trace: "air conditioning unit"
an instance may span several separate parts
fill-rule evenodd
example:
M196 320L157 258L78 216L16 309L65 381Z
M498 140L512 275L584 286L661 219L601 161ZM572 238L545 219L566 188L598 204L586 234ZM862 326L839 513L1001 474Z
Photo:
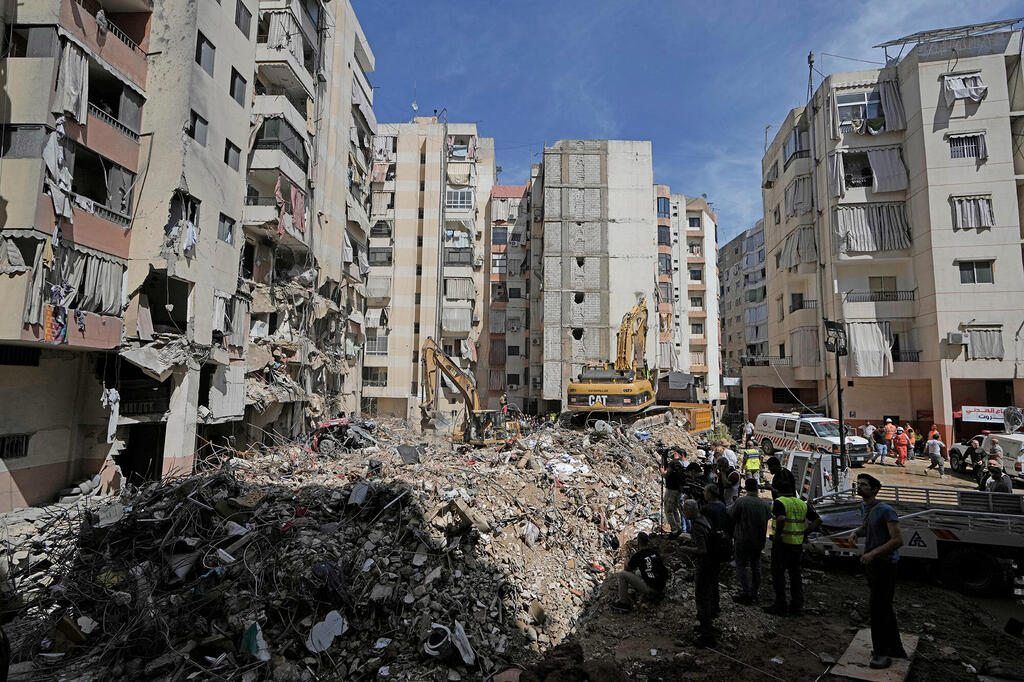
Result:
M476 258L473 262L473 266L476 267L482 267L483 263L483 259L481 258Z
M969 334L965 332L949 332L947 335L947 343L951 345L969 345Z
M481 320L480 315L478 314L474 314L472 318L473 325L474 324L478 324Z

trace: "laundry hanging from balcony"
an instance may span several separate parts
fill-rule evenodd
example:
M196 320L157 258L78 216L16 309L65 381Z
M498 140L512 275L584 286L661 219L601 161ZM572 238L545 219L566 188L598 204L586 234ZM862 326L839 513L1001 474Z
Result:
M840 253L859 252L874 252L909 248L911 244L911 231L906 215L904 202L845 205L836 207L835 225L837 245Z
M475 342L469 339L462 339L460 342L460 355L465 359L473 363L477 362L477 351Z
M979 102L986 96L988 88L984 83L979 72L958 74L943 74L943 95L945 103L950 108L957 99L969 99L975 102Z
M785 190L784 196L785 214L787 217L800 215L809 212L812 206L811 179L809 175L797 177Z
M291 202L293 225L298 229L300 233L305 233L305 215L306 211L305 204L305 193L294 184L291 187Z
M373 138L373 156L374 160L387 163L396 163L397 157L395 150L396 136L378 135Z
M371 173L371 182L376 183L384 183L387 178L387 172L389 168L389 164L386 162L374 162Z
M66 40L61 40L61 50L62 50L57 79L53 113L59 116L68 115L75 119L80 124L85 125L87 121L88 103L89 64L85 51L73 42Z
M801 327L790 332L791 361L793 366L800 367L808 367L817 365L819 361L818 331L816 327Z
M988 228L993 227L995 223L991 195L980 195L978 196L960 196L950 197L953 204L953 229Z
M790 233L782 245L779 260L779 267L783 269L791 269L803 263L812 263L818 261L818 253L815 234L813 226L802 226Z
M878 321L876 322L852 322L847 324L849 353L847 375L853 377L876 377L887 376L893 372L894 366L892 354L892 335L889 321Z

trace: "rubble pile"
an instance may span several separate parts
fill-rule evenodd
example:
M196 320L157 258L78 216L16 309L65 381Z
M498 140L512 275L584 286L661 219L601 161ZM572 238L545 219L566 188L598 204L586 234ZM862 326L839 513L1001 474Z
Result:
M130 489L104 501L39 514L12 553L26 552L32 560L9 564L7 606L15 668L29 679L188 679L287 680L387 678L425 680L480 679L529 662L573 633L580 613L620 556L616 550L641 530L652 530L660 521L657 440L695 447L694 438L673 424L635 430L591 428L584 432L548 426L504 445L474 450L414 434L399 422L373 424L372 445L330 457L295 444L228 458L216 470Z

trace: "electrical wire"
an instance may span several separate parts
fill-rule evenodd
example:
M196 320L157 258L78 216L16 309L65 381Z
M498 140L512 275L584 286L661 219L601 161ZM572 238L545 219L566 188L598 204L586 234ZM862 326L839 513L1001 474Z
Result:
M828 56L840 59L842 59L864 63L886 66L884 62L880 62L851 57L824 52L819 53L824 56Z

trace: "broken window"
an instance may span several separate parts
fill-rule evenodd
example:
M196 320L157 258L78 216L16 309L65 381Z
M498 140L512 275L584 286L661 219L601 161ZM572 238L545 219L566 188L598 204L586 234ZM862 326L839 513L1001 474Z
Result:
M78 196L74 199L77 206L93 214L124 226L128 225L131 209L132 191L135 181L135 174L75 142L72 158L73 173L72 192Z
M167 277L166 270L152 270L138 292L147 295L149 302L149 308L152 319L154 331L183 334L187 329L190 289L190 283L171 277Z
M240 270L240 274L242 278L252 280L254 277L255 254L256 248L255 244L247 240L243 246Z
M362 378L363 385L371 387L382 387L387 385L387 380L388 368L384 367L371 367L363 366Z

